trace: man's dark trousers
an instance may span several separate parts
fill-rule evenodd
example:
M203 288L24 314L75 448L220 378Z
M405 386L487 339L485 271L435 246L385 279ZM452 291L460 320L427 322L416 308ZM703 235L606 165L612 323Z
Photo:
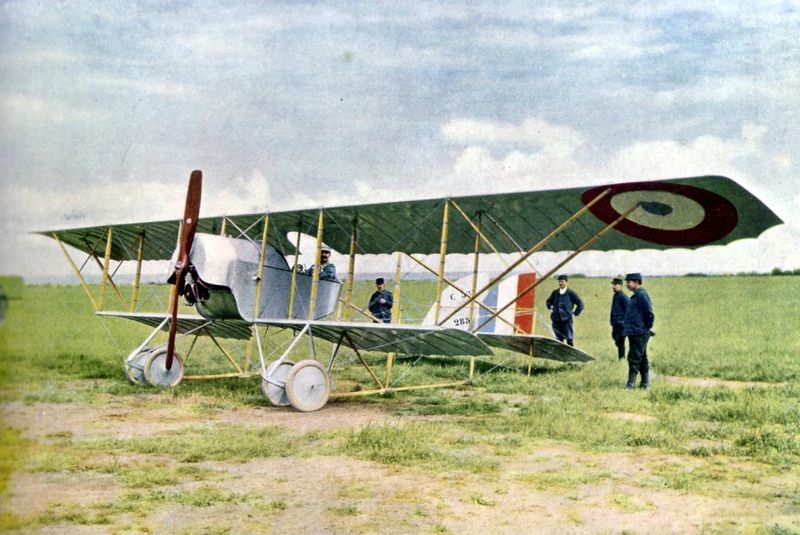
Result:
M566 341L568 345L573 346L574 344L574 336L573 319L569 318L568 320L562 320L552 319L552 327L557 340L560 342Z
M623 333L624 331L624 324L620 323L612 326L612 337L618 350L618 359L622 360L625 356L625 337Z
M629 347L628 355L629 371L629 376L627 386L633 388L637 374L641 374L641 385L643 388L649 386L649 363L647 353L647 345L651 334L642 334L640 335L628 335Z

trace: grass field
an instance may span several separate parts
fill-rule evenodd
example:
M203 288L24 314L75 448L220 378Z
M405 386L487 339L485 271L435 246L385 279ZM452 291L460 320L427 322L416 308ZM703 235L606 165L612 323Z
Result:
M543 531L586 532L698 532L796 533L800 524L800 277L738 277L655 278L644 282L655 304L657 334L649 348L656 376L650 392L624 392L625 364L617 362L606 319L611 296L608 280L573 278L570 286L583 297L588 309L576 322L577 345L599 361L582 367L537 361L533 376L524 375L525 359L507 354L479 363L476 385L457 389L419 391L333 403L318 413L304 414L265 406L256 378L183 383L169 392L128 385L121 373L121 359L147 335L149 329L122 320L96 319L79 286L28 286L10 306L0 336L3 425L0 435L0 492L3 498L0 532L46 532L50 530L122 533L197 532L519 532L536 525ZM394 374L408 384L465 378L464 359L399 361ZM432 281L403 283L404 320L422 318L432 298ZM369 387L369 376L345 354L334 378L339 388ZM193 372L223 371L209 344L199 344L190 363ZM545 284L538 296L537 333L547 334L543 303L553 284ZM165 288L155 287L144 308L164 310ZM365 302L372 285L358 285L355 300ZM267 339L276 348L286 339L280 334ZM367 359L380 367L383 356L374 354ZM231 347L243 352L244 342Z

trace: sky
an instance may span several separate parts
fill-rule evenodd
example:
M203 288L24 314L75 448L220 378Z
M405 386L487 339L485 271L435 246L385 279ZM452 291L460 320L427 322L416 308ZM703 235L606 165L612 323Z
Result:
M760 1L556 2L294 2L126 2L5 1L0 9L0 274L22 274L29 282L63 281L71 271L54 242L31 231L181 217L188 176L193 169L204 170L203 216L469 194L522 191L713 174L729 176L753 192L786 222L755 239L697 250L589 252L577 257L570 270L597 276L636 271L654 274L763 272L800 266L800 3ZM559 255L544 253L534 259L545 270ZM448 258L448 267L459 268L466 259ZM388 258L371 264L393 269ZM336 251L333 260L347 264Z

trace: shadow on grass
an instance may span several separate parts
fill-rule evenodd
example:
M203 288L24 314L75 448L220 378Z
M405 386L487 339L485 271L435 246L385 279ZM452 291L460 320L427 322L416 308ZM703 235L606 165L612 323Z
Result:
M468 366L468 361L464 360L463 357L455 358L413 355L409 356L404 355L396 357L395 362L411 363L413 365L426 364L436 368L450 370L454 368L463 368ZM489 373L495 371L516 372L527 376L528 371L527 364L523 365L519 365L515 364L511 365L480 359L476 359L475 364L475 372L478 374ZM531 375L544 375L557 374L574 371L578 365L553 363L546 366L534 365L531 370Z

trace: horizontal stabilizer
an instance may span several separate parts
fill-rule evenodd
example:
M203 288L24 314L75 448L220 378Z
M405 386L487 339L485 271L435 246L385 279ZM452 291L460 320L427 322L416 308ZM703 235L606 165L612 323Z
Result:
M539 336L511 335L504 335L488 333L479 333L478 337L488 345L495 348L521 353L527 355L531 355L531 347L533 357L566 363L591 362L595 360L592 356L578 349L552 339Z

